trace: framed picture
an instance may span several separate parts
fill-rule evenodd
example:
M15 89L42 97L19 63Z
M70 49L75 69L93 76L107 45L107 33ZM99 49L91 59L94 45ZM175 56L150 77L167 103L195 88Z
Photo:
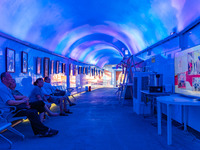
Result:
M91 67L89 65L88 70L88 75L92 76L91 75Z
M73 76L76 76L77 74L77 66L75 65L73 65Z
M73 67L72 66L74 65L70 64L69 65L69 76L73 75L72 74Z
M54 74L54 60L51 60L51 74Z
M88 75L88 67L86 67L85 70L85 74Z
M27 73L28 71L28 53L22 51L21 54L21 72L23 73Z
M60 62L58 61L56 61L56 74L60 73L59 72L59 66Z
M36 64L36 74L39 75L41 74L41 65L42 59L39 57L37 57Z
M59 63L59 71L57 72L62 73L62 63Z
M82 68L82 73L85 74L85 67Z
M46 57L44 59L44 77L48 77L49 75L49 65L50 59Z
M91 69L91 75L94 76L94 69Z
M78 67L78 74L81 74L81 71L82 67Z
M15 50L8 48L6 50L6 72L14 73L15 71Z
M62 73L66 74L64 73L66 73L66 67L65 69L66 65L65 63L62 63Z

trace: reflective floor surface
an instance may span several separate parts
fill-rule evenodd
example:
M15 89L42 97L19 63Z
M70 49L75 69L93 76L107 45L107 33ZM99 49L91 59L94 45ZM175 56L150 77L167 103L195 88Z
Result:
M45 121L45 125L59 130L59 134L55 137L43 138L39 138L33 135L31 128L29 123L22 123L14 127L25 135L25 140L22 140L15 135L9 132L2 133L13 142L13 149L18 150L30 149L45 150L57 149L58 150L196 150L200 149L200 141L196 139L191 133L185 132L173 126L173 143L171 146L167 146L166 126L166 120L163 121L163 135L159 136L157 133L157 128L151 124L154 120L151 118L145 118L141 115L136 115L132 109L132 100L126 100L124 106L120 105L116 95L115 94L116 89L110 88L104 88L84 93L79 96L76 101L77 105L69 108L74 113L67 116L52 117ZM8 143L4 143L0 137L0 149L6 149L9 147ZM57 111L58 107L54 110Z

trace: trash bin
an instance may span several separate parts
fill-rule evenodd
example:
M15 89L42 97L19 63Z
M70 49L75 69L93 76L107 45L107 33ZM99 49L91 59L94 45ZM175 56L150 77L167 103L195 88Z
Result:
M85 86L85 91L88 92L89 91L88 86Z
M91 87L90 85L88 91L91 91Z

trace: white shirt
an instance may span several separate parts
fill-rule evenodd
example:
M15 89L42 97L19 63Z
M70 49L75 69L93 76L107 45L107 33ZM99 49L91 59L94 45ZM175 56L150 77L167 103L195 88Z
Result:
M44 82L44 84L42 88L43 91L45 95L49 95L55 93L56 89L56 87L54 87L49 83Z

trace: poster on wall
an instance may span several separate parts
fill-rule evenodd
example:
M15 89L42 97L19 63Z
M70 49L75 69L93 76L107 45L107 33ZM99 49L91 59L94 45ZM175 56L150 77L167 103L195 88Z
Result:
M91 67L89 65L88 70L88 75L91 76Z
M70 68L70 75L73 76L74 65L72 63L70 66L71 70Z
M183 51L177 52L175 55L174 61L175 69L175 92L178 93L195 97L200 97L200 46L197 46L190 48Z
M21 53L21 72L23 73L27 73L28 71L28 53L27 53L23 51Z
M82 67L83 72L82 70L83 74L85 74L85 67Z
M44 59L44 77L48 77L49 75L49 65L50 59L46 57Z
M71 74L72 70L72 64L70 62L69 67L69 76L73 75Z
M39 75L41 74L41 67L42 59L39 57L37 57L36 64L36 74Z
M6 50L6 72L10 72L11 73L15 72L15 50L8 48Z
M73 76L76 76L77 75L76 66L77 65L73 65Z
M95 67L93 70L93 76L95 76Z
M88 75L88 67L86 67L85 70L85 74Z
M51 74L54 74L54 60L51 60Z
M98 74L99 78L101 77L100 72L102 71L98 70Z
M66 71L66 64L64 63L62 63L62 73L65 74L66 73L65 69Z
M56 61L56 74L60 73L59 72L59 66L60 62L58 61Z
M57 72L62 73L62 63L59 63L59 71Z
M81 71L82 67L78 67L78 74L81 74Z

